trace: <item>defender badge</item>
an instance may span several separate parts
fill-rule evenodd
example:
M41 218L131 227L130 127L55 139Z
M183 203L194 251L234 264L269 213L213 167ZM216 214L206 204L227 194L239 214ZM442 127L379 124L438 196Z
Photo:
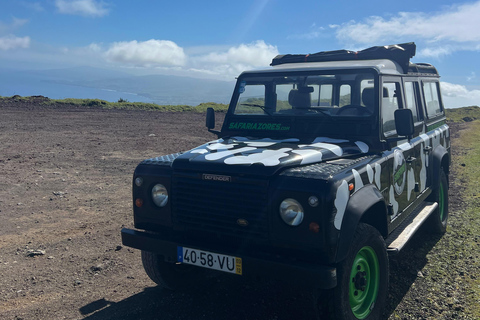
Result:
M232 177L230 176L219 175L211 174L203 174L202 177L203 180L214 181L226 182L230 182L232 181Z
M237 225L238 225L242 227L246 227L250 224L249 223L247 220L243 219L238 219L237 221Z

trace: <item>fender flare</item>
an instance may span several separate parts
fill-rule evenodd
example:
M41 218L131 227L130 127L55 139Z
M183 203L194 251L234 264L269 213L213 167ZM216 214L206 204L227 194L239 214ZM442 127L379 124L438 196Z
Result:
M387 230L386 220L387 214L387 207L384 198L379 190L374 185L370 184L365 186L351 196L347 205L338 240L335 262L339 262L346 258L349 249L351 245L356 228L366 213L375 206L378 206L382 209L383 213L379 213L378 223L373 224L385 238Z
M438 172L441 170L442 164L442 163L446 157L447 160L447 168L443 168L447 170L447 181L448 179L448 174L449 170L448 166L450 165L450 154L446 148L442 145L439 145L434 149L432 157L433 159L432 185L432 189L436 189L438 187L439 183L439 176Z

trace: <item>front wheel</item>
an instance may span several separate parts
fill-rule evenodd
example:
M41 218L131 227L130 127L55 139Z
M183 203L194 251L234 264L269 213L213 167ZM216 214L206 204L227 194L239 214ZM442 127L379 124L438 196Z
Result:
M376 229L369 225L361 223L357 228L349 251L346 259L339 264L337 270L338 282L336 287L327 297L332 300L328 309L329 319L344 320L380 319L383 313L386 301L388 286L389 267L387 254L384 239ZM323 307L320 314L324 315L325 309L325 301L319 301L318 306Z
M164 261L163 256L150 252L142 250L141 255L144 268L150 279L163 288L171 290L184 290L199 282L203 270L194 266L182 264L169 263Z
M428 227L429 232L437 234L441 234L445 233L447 228L448 214L448 181L447 177L443 168L440 169L439 176L439 184L429 197L429 200L439 203L437 208L428 219Z

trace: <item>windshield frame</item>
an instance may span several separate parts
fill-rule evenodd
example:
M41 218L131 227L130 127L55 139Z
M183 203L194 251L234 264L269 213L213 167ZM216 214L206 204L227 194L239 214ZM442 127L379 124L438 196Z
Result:
M360 68L335 68L308 70L303 69L289 70L265 70L260 72L250 71L242 73L237 80L227 114L230 116L245 116L248 114L241 114L235 113L241 94L240 89L245 79L265 78L296 77L303 77L327 75L346 74L359 75L363 74L372 76L374 83L375 92L378 92L379 74L375 68L368 68L362 67ZM276 111L275 114L271 114L267 111L263 114L251 114L257 116L281 116ZM378 105L379 105L377 97L375 97L375 109L372 115L368 116L369 117L373 116L378 113ZM357 93L351 92L352 97L351 103L353 104L354 97L352 96ZM301 113L294 116L297 117L302 117ZM319 114L322 114L321 110L317 110ZM264 94L263 99L268 99ZM334 117L344 118L339 115ZM325 82L326 85L329 82ZM319 104L318 107L322 107Z
M378 128L379 100L378 88L379 88L380 75L377 69L372 67L351 67L353 68L301 69L253 71L244 72L238 77L229 107L221 131L221 136L246 136L266 138L279 138L292 137L309 139L313 137L325 136L356 139L363 136L365 140L371 140L373 144L380 140L380 133ZM373 87L376 93L374 98L375 108L373 114L366 116L328 116L320 113L316 116L300 115L292 116L260 114L235 114L234 111L240 95L240 85L245 78L266 77L328 75L334 74L365 74L372 75L374 83ZM262 130L249 130L248 123L264 122ZM247 123L247 126L231 125ZM332 130L327 130L327 127L332 127Z

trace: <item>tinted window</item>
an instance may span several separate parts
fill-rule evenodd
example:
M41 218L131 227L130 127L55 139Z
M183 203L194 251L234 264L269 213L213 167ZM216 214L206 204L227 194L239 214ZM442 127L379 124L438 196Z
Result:
M340 98L339 105L340 107L351 104L351 86L349 85L341 85L340 90Z
M318 106L329 106L333 105L332 99L333 95L333 85L329 84L324 84L320 86L320 98L318 102L317 103Z
M443 113L440 106L440 102L438 86L438 82L423 82L423 89L426 108L428 118L432 118Z

